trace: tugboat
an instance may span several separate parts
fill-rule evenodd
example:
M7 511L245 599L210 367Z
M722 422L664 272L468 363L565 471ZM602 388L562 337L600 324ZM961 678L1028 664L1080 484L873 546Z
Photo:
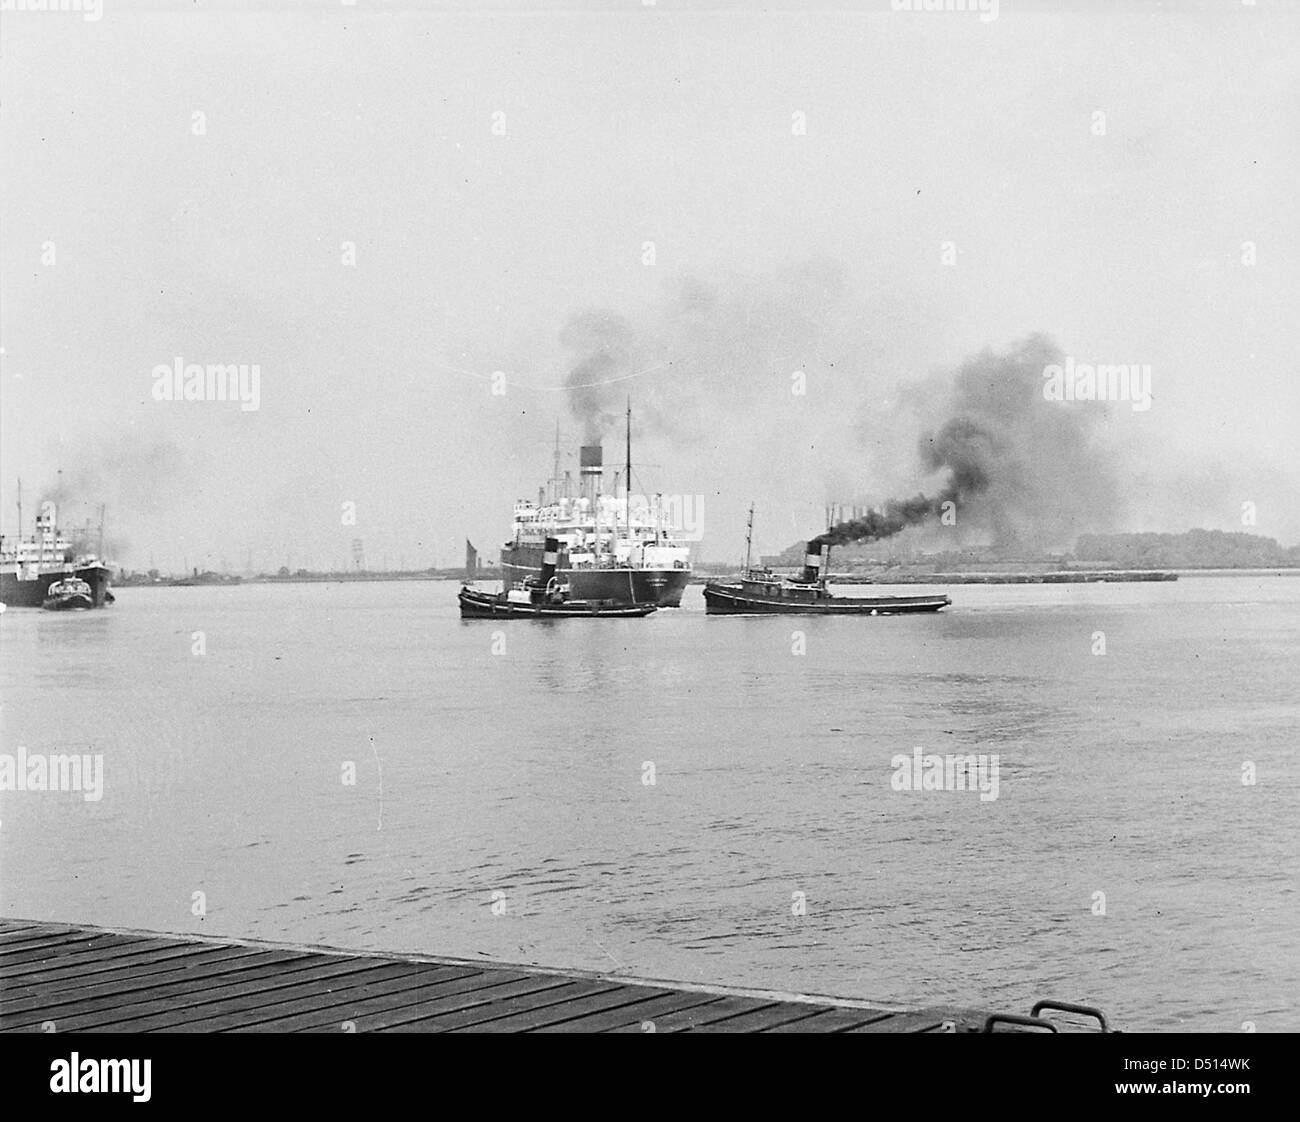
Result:
M463 585L458 594L461 618L637 618L646 616L658 610L653 602L629 602L610 599L572 599L569 584L556 576L560 541L554 538L546 538L540 574L519 582L511 589L498 593L488 593Z
M94 607L94 598L91 586L85 581L74 577L61 580L49 586L46 596L42 603L42 607L47 610L60 611L90 609Z
M750 544L752 540L753 510L751 506L749 519L745 574L740 582L707 582L704 589L707 614L797 614L806 615L845 614L874 616L937 611L952 604L947 595L904 597L893 596L835 597L826 588L826 576L829 569L829 547L815 538L807 543L803 570L799 577L781 577L767 568L753 568L750 564Z

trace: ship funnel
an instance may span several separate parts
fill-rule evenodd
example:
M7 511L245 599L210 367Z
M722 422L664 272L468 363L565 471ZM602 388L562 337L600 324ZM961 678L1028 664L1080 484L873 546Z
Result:
M602 445L580 446L580 475L582 492L586 497L594 497L600 489L599 485L603 474L603 452Z
M806 548L804 566L801 580L806 583L816 582L820 579L823 560L823 544L815 542L809 542Z
M539 579L541 585L544 589L555 575L558 563L558 558L560 546L558 539L551 537L546 537L544 544L543 562L540 570Z

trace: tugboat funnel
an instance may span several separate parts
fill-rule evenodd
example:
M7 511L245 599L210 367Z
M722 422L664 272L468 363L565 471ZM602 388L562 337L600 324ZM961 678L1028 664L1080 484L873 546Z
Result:
M540 571L539 582L544 589L556 573L560 544L557 538L547 537L544 543L543 561Z
M814 583L820 579L823 559L823 544L810 541L806 547L804 567L801 579L803 583Z

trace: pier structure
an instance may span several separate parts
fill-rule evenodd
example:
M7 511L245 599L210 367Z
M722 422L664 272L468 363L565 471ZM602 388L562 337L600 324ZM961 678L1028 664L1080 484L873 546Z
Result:
M919 1009L888 1008L832 998L647 981L578 972L421 956L373 954L269 943L106 929L10 919L0 921L0 1032L774 1032L927 1033L1058 1027L1055 1021L942 1006Z

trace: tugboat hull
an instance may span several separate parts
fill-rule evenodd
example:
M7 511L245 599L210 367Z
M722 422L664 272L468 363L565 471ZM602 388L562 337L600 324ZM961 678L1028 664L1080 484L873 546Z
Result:
M88 610L94 607L93 593L89 584L79 578L68 578L50 586L48 594L41 606L46 610L59 611Z
M640 618L655 612L658 608L652 603L629 604L612 601L592 601L568 600L560 603L526 602L511 600L504 594L490 594L467 588L461 588L459 595L461 617L467 619L496 619L519 618L549 619L562 618Z
M740 585L725 585L709 582L704 589L707 614L863 615L889 615L938 611L952 603L947 595L907 597L836 597L826 596L814 598L774 597L747 594Z
M92 600L89 596L74 595L47 598L42 605L45 610L56 611L89 610L94 606Z

